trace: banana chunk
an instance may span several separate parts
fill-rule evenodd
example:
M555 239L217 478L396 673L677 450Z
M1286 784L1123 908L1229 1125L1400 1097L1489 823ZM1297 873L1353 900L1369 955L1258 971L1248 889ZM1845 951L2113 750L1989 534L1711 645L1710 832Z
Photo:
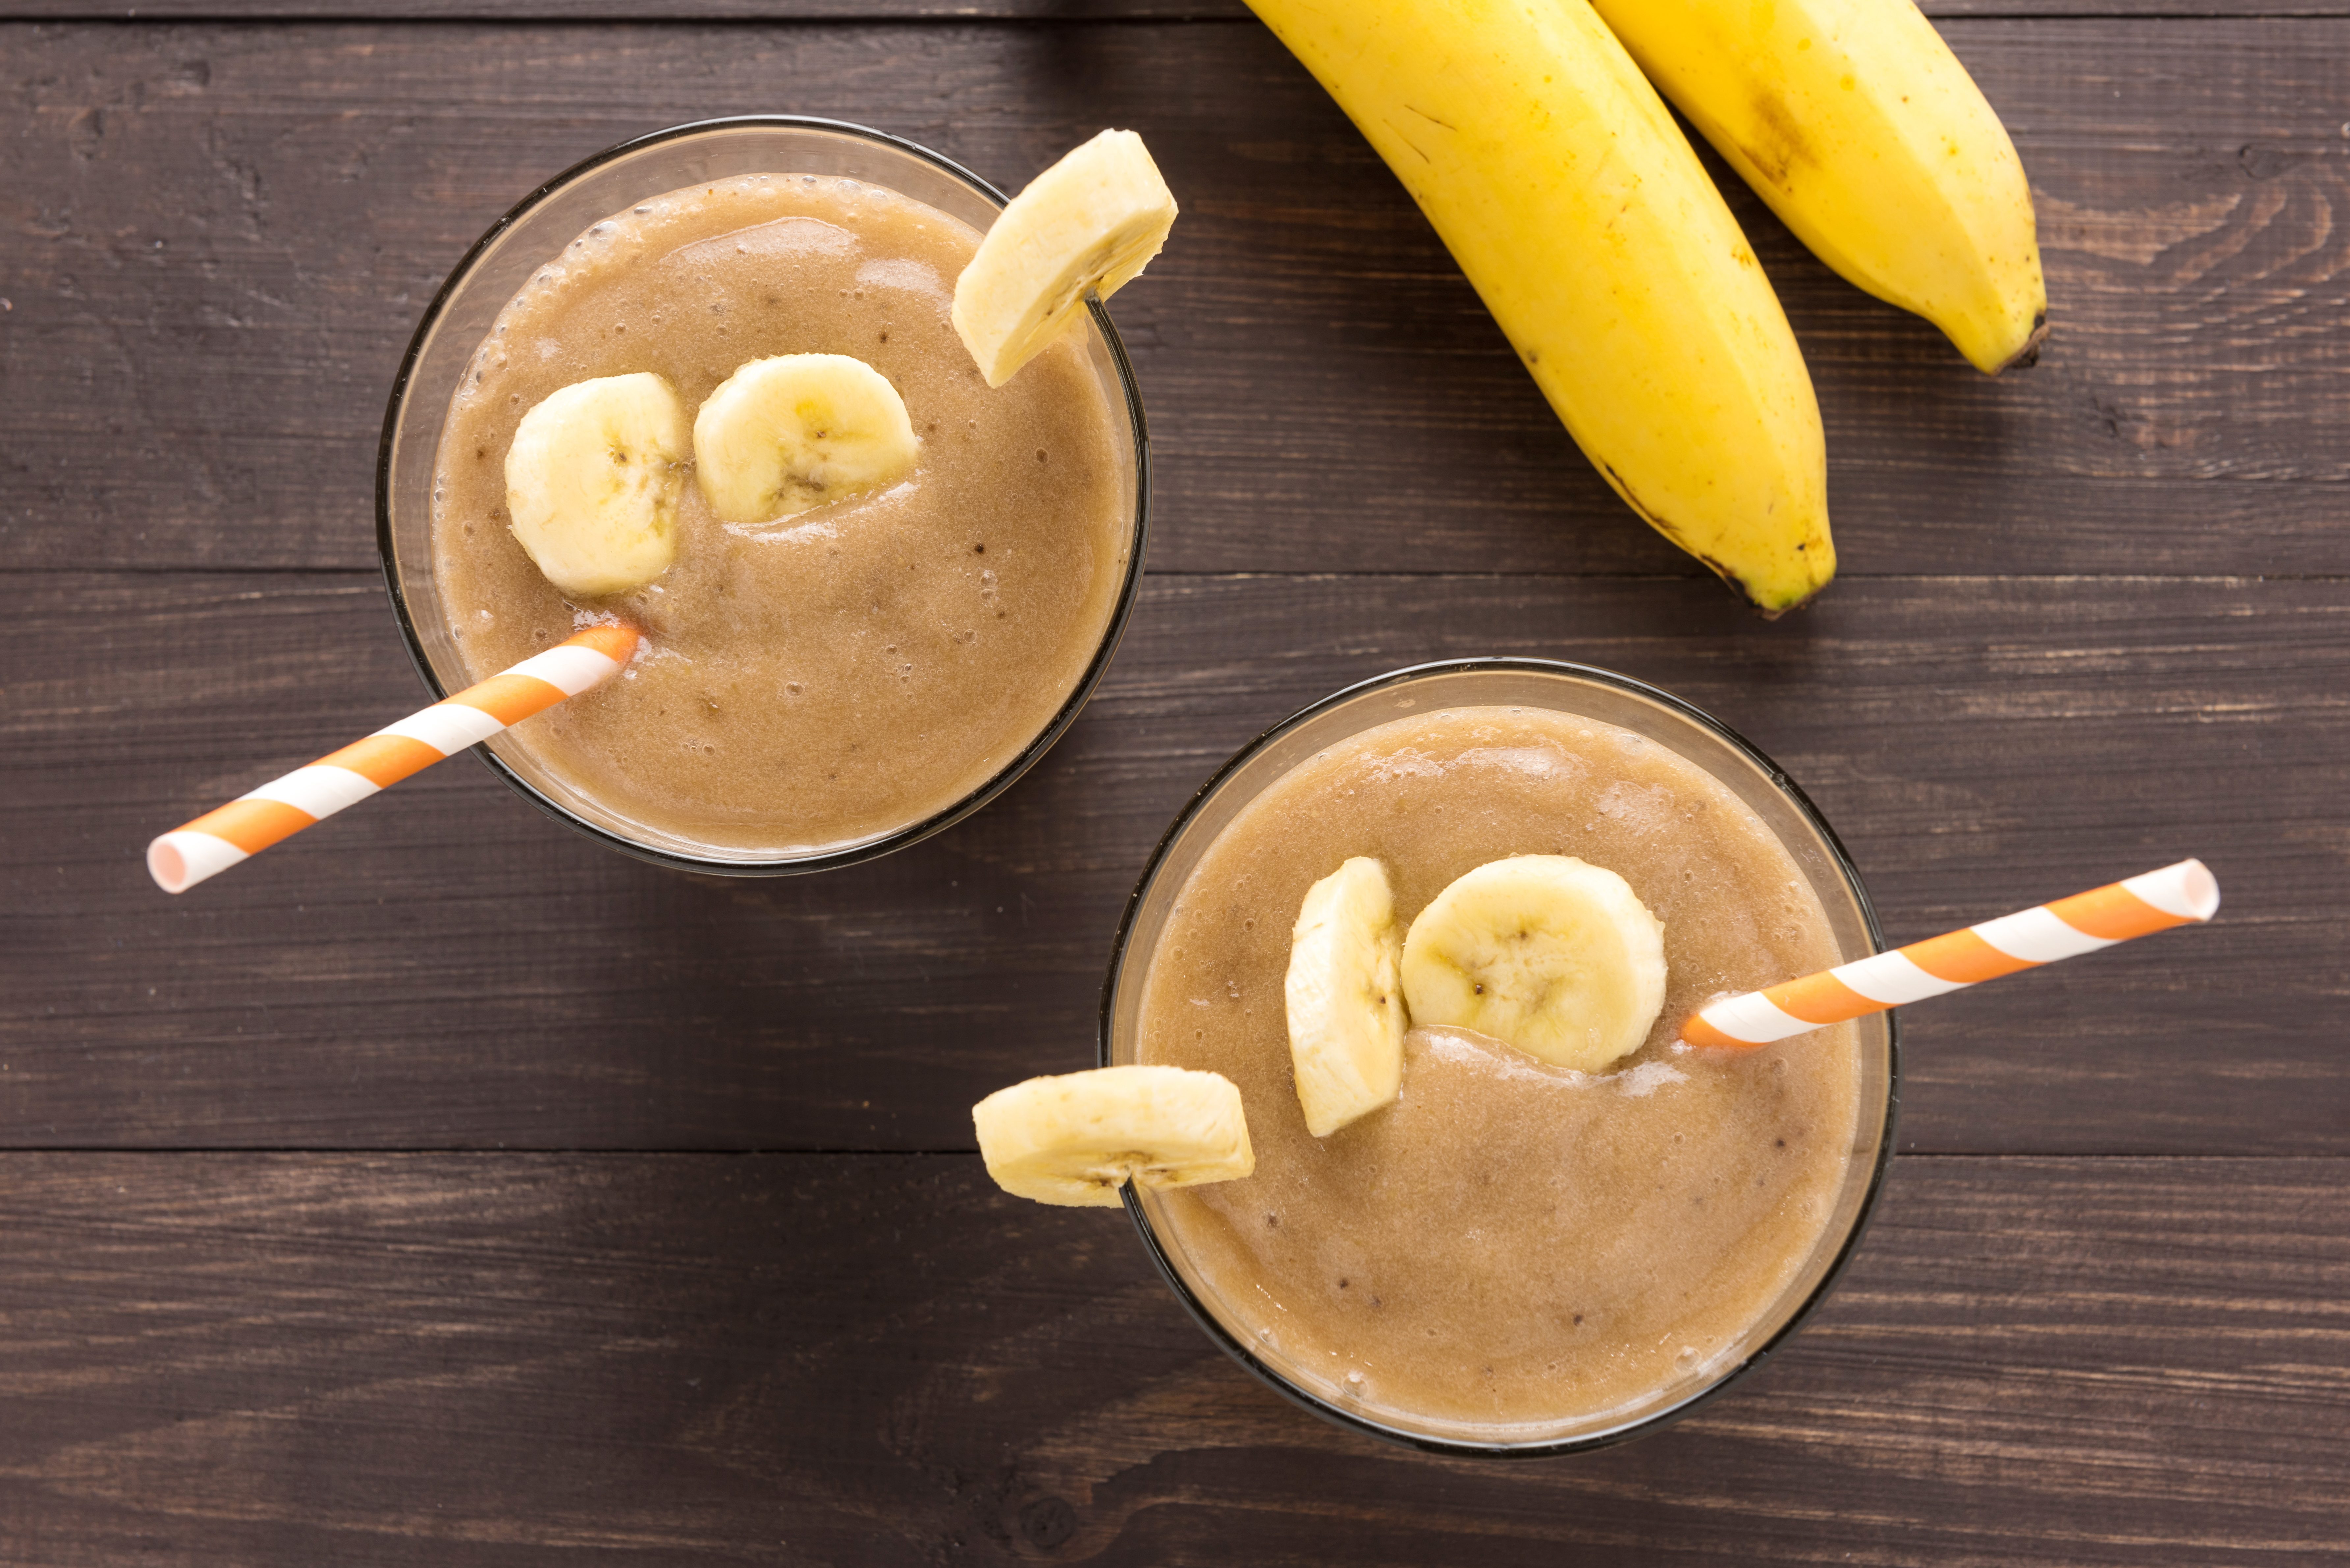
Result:
M512 532L543 574L566 595L592 597L628 592L651 582L671 566L676 551L676 521L690 438L684 410L674 390L661 377L647 372L580 381L552 393L522 417L504 465Z
M864 361L844 355L796 354L758 359L743 365L705 400L693 423L692 439L698 483L712 511L724 522L745 524L767 523L895 483L913 468L920 446L900 395L886 378Z
M1243 1178L1253 1172L1254 1160L1237 1086L1220 1075L1166 1066L1124 1065L1028 1080L991 1095L973 1107L973 1120L987 1173L1008 1192L1041 1202L1065 1206L1117 1206L1119 1187L1129 1179L1149 1187L1170 1188Z
M1401 944L1385 867L1376 860L1357 856L1310 888L1300 908L1285 982L1287 1022L1295 1085L1309 1132L1319 1138L1393 1101L1400 1091L1406 1018L1399 971Z
M1587 1072L1599 1070L1640 1047L1663 1004L1666 981L1663 929L1620 876L1571 857L1523 856L1489 863L1451 882L1412 922L1401 957L1404 993L1415 1024L1462 1027L1492 1036L1554 1064Z
M1001 213L957 282L951 318L992 389L1002 385L1077 319L1088 291L1106 300L1158 254L1178 213L1177 203L1138 134L1107 130L1035 178Z

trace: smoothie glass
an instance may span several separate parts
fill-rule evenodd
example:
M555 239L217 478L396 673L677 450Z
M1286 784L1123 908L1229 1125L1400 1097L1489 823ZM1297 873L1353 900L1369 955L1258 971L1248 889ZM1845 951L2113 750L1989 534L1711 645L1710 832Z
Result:
M1795 784L1735 732L1666 692L1609 671L1575 664L1522 659L1478 659L1413 667L1347 689L1305 709L1244 748L1200 790L1162 838L1128 903L1114 948L1102 1005L1100 1059L1106 1066L1137 1061L1144 978L1175 899L1212 841L1264 789L1318 752L1383 723L1414 715L1470 707L1527 708L1604 722L1661 744L1727 786L1780 841L1819 899L1843 962L1879 950L1882 937L1860 879L1831 830ZM1503 1431L1438 1417L1352 1407L1322 1396L1277 1349L1251 1338L1182 1246L1158 1194L1128 1183L1124 1199L1145 1246L1185 1308L1217 1344L1274 1390L1337 1425L1442 1454L1507 1456L1558 1454L1605 1446L1651 1431L1692 1409L1766 1357L1824 1296L1855 1248L1879 1188L1892 1144L1899 1075L1893 1013L1884 1012L1858 1021L1858 1110L1852 1146L1825 1228L1782 1292L1723 1356L1649 1393L1627 1409Z
M419 673L437 699L472 682L447 626L433 576L431 505L436 451L452 397L475 348L530 275L590 225L642 200L710 180L762 172L840 176L888 188L985 231L1007 200L998 190L952 161L910 142L856 125L796 116L748 116L686 124L623 142L556 176L509 211L466 254L427 308L391 389L380 452L377 486L378 545L393 609ZM1110 662L1140 584L1149 496L1149 454L1142 405L1126 353L1105 309L1091 300L1083 348L1111 412L1119 493L1127 497L1120 533L1125 571L1107 625L1089 662L1048 723L1002 768L957 802L931 815L862 840L793 856L739 850L677 838L626 818L551 774L506 734L475 748L494 772L540 810L592 838L646 860L710 874L778 875L825 869L870 858L917 842L980 809L1032 766L1069 726Z

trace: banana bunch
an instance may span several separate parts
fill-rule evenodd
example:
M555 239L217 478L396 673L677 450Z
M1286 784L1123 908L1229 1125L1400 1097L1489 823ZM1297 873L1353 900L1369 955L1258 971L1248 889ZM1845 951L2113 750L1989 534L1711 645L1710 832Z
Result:
M1252 7L1347 111L1424 211L1574 438L1627 505L1771 616L1802 603L1833 577L1823 431L1810 379L1783 311L1744 237L1641 67L1642 64L1807 243L1859 286L1936 320L1986 370L2029 358L2046 311L2028 193L2011 144L1961 67L1908 0L1559 0L1512 6L1483 0L1248 0Z

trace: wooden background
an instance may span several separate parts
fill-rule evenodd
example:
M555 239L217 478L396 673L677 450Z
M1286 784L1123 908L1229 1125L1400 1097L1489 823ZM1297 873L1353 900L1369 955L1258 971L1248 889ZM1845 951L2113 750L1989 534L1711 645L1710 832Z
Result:
M132 20L85 0L0 2L0 1562L15 1567L224 1563L1545 1563L2316 1564L2350 1554L2350 4L2313 0L1940 0L1928 7L2011 127L2036 189L2055 332L2037 369L1995 382L1813 261L1742 188L1727 192L1795 321L1825 410L1842 577L1813 610L1765 626L1622 510L1573 450L1419 214L1310 78L1230 0L714 0L660 9L615 0L166 0ZM1434 1461L1329 1429L1249 1382L1180 1315L1122 1219L1009 1201L979 1171L966 1107L1005 1081L1087 1064L1111 928L1149 845L1200 778L1263 726L1342 683L1430 657L1487 652L1586 659L1679 690L1773 753L1840 828L1899 941L2197 853L2228 889L2221 920L1916 1010L1899 1158L1865 1251L1814 1324L1736 1394L1668 1433L1597 1456L1517 1467ZM565 834L463 759L175 901L144 876L149 836L421 701L375 573L370 483L384 392L424 301L471 239L546 172L675 120L764 109L834 115L912 136L1011 187L1105 123L1142 130L1186 208L1166 256L1115 306L1149 403L1160 483L1148 588L1107 684L1055 753L983 815L897 857L813 879L741 883L656 871Z

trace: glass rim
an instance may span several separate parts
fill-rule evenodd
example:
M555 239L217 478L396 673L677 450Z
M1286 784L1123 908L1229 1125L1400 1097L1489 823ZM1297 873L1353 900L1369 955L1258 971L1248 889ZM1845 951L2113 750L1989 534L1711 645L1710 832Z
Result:
M585 836L641 860L708 875L754 877L806 874L860 863L902 849L955 825L990 804L1028 771L1068 730L1100 682L1123 639L1141 584L1149 525L1151 464L1146 417L1130 358L1102 301L1089 290L1085 302L1117 372L1135 446L1132 525L1127 566L1100 641L1066 699L1043 728L1000 769L951 805L910 825L860 843L812 854L751 860L709 858L630 839L583 818L521 776L485 743L468 748L501 780L545 815ZM380 570L411 662L436 702L451 695L431 664L400 583L391 509L392 463L401 415L419 361L450 303L462 289L485 252L546 200L608 164L663 144L712 132L762 129L814 130L855 138L913 157L964 184L1001 210L1010 200L1000 189L958 162L910 140L848 121L792 114L748 114L686 122L638 135L582 159L541 183L506 210L466 250L429 300L392 379L375 468L375 515Z
M1428 1453L1461 1458L1535 1459L1593 1451L1653 1433L1697 1410L1745 1377L1803 1326L1836 1284L1870 1225L1896 1144L1901 1079L1898 1009L1886 1010L1887 1087L1874 1163L1852 1224L1814 1287L1782 1324L1718 1377L1664 1408L1598 1431L1567 1438L1485 1443L1413 1432L1337 1406L1290 1380L1245 1345L1187 1285L1145 1213L1133 1183L1121 1187L1121 1201L1154 1265L1194 1323L1257 1380L1292 1403L1344 1428ZM1852 857L1824 815L1792 777L1736 730L1672 693L1619 672L1579 662L1516 657L1490 657L1441 660L1404 667L1343 688L1292 713L1242 747L1194 792L1157 843L1123 910L1111 950L1100 1003L1097 1065L1110 1066L1118 984L1138 917L1174 846L1210 801L1238 771L1271 745L1326 711L1374 692L1446 674L1513 670L1579 679L1651 701L1710 732L1757 765L1818 836L1853 898L1876 950L1885 950L1885 934Z

